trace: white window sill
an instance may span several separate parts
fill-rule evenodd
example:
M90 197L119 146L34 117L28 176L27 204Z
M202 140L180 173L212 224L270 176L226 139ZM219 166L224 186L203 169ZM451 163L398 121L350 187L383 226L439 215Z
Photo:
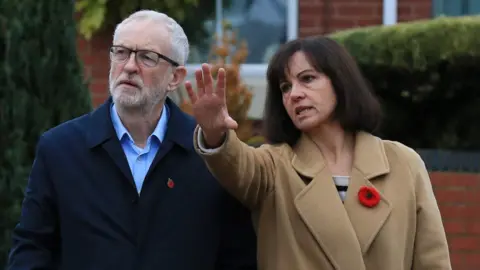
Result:
M240 68L240 76L242 77L246 77L250 78L255 77L266 78L267 64L242 64ZM196 70L201 68L201 64L187 64L186 67L188 76L193 76L193 75L195 71Z

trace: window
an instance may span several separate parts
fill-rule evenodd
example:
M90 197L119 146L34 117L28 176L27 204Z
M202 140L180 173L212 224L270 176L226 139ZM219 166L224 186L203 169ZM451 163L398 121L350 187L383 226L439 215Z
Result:
M480 0L433 0L433 15L434 17L443 15L448 16L460 16L469 15L480 14Z
M190 74L202 63L207 61L210 50L210 46L214 40L214 34L221 35L222 24L223 20L229 22L236 33L239 41L246 41L248 45L249 54L241 71L243 75L251 75L264 76L267 64L272 55L277 49L279 45L297 37L298 19L298 0L231 0L229 8L223 8L223 0L216 0L216 16L214 20L206 21L204 25L207 31L211 33L211 38L205 43L210 44L204 47L196 46L192 43L190 56L187 65Z

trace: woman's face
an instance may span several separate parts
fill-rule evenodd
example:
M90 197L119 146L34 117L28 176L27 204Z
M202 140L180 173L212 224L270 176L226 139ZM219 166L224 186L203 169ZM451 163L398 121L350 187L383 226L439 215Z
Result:
M303 132L308 132L325 124L330 122L332 114L335 109L337 101L330 79L325 75L317 71L311 66L303 52L299 51L294 54L290 59L287 77L287 82L280 83L280 89L283 94L283 104L288 114L296 127Z

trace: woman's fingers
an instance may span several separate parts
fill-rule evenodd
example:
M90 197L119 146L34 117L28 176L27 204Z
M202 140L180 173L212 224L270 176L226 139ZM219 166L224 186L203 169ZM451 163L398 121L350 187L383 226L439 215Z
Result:
M199 97L202 97L205 93L205 89L203 77L202 70L197 70L195 71L195 75L197 86L197 92Z
M185 83L185 87L188 95L192 104L195 104L197 100L197 94L196 94L190 81L188 81Z
M226 74L225 69L221 68L218 71L217 79L216 92L217 96L226 102L225 92L226 84Z
M197 89L196 94L190 81L186 81L185 85L187 92L192 102L194 103L205 94L210 95L214 94L218 97L224 100L227 98L225 94L226 90L226 72L224 68L220 68L218 71L217 80L215 90L213 88L213 81L210 64L204 64L200 67L202 68L195 71L195 77L197 84Z
M212 78L210 65L206 64L202 64L201 70L203 74L203 81L205 94L212 94L213 92L213 78Z

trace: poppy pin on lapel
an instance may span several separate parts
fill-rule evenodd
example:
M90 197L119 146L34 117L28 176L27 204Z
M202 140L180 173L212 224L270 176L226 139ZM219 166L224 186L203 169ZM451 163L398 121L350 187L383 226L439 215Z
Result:
M374 187L366 186L362 186L359 191L358 194L358 198L361 204L369 208L375 207L380 202L381 198L379 193Z
M167 180L167 185L169 188L173 188L175 184L173 180L170 178Z

